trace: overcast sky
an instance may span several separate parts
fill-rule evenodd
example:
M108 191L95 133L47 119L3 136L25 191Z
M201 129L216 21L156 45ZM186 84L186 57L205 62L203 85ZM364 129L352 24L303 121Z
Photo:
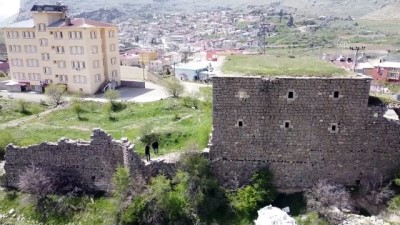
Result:
M0 0L0 19L4 19L15 14L19 11L20 0Z

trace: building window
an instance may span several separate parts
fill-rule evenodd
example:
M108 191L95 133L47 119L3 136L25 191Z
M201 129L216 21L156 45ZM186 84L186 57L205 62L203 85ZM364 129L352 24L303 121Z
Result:
M25 73L21 72L14 72L13 74L13 78L17 80L26 80Z
M293 126L290 120L285 120L281 126L280 124L280 128L286 131L287 130L293 129Z
M339 132L339 124L337 123L331 123L329 126L328 131L333 134L335 134Z
M63 37L63 35L62 31L58 31L54 32L54 38L57 39L62 39Z
M112 30L108 31L108 33L110 38L114 38L115 36L115 32Z
M59 79L59 82L62 83L67 83L68 81L68 76L66 75L58 75Z
M66 68L66 61L62 60L60 60L56 63L58 64L58 68Z
M23 67L23 60L21 59L11 59L11 65L14 66L19 67Z
M23 34L23 38L28 39L34 39L35 37L35 32L31 31L24 31Z
M118 73L117 70L113 70L112 73L112 78L117 78L118 77Z
M94 60L93 63L93 68L99 68L100 66L100 61L98 60Z
M12 52L17 53L21 52L21 46L19 45L9 45L9 52Z
M46 31L46 25L44 23L40 23L39 25L38 23L38 31Z
M42 60L46 61L50 60L50 54L48 53L43 53L41 54L42 56Z
M339 98L339 92L338 91L334 91L333 96L335 98Z
M98 46L93 46L91 47L92 51L92 54L97 54L98 52Z
M40 46L48 46L48 40L46 38L42 38L38 41L40 42Z
M80 31L71 31L69 32L68 32L70 40L71 39L82 39L83 37L82 32Z
M28 73L28 79L32 81L40 81L41 79L41 75L38 73Z
M288 103L294 102L298 97L297 93L293 90L291 90L291 89L287 91L286 96L284 96L286 99Z
M84 54L84 47L80 46L71 46L70 49L70 54L76 55L79 54Z
M37 47L32 45L25 45L25 47L24 45L25 53L36 53L37 51Z
M82 69L85 69L86 67L85 62L83 61L72 61L71 64L72 64L72 68L78 70L78 71Z
M7 38L12 39L18 39L19 37L19 32L17 31L11 31L7 32Z
M111 52L115 51L115 44L111 44L110 46L110 50Z
M65 53L65 49L64 46L57 46L56 49L56 53L59 54L64 54Z
M44 82L46 84L52 84L53 82L53 80L49 79L45 79Z
M334 100L338 100L344 96L342 95L341 95L339 91L335 90L336 91L333 91L331 95L328 97Z
M27 66L30 67L39 67L39 60L35 59L27 59L26 62L27 62Z
M96 74L95 77L95 81L96 83L101 81L101 79L100 74Z
M115 58L117 57L112 57L111 59L111 63L112 65L116 64L117 59Z
M86 76L79 75L75 75L74 77L73 75L73 83L77 83L86 84L87 82Z
M90 31L90 38L93 39L97 39L97 32L95 31Z
M44 74L49 75L53 74L52 73L52 71L50 67L45 67L43 68Z

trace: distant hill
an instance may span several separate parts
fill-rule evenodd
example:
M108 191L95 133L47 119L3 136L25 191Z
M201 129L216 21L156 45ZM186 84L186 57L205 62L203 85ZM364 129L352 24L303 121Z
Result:
M374 15L373 13L377 12L394 3L400 3L400 0L203 0L199 1L189 0L93 0L89 1L83 0L66 0L62 1L56 0L21 0L21 6L22 12L19 20L24 19L29 11L33 4L54 4L57 2L61 2L69 6L71 14L77 14L94 11L101 9L115 8L120 11L129 14L133 10L137 10L142 9L141 13L151 13L155 11L188 11L210 9L219 7L240 8L245 9L250 5L256 6L273 4L274 7L289 7L297 9L298 13L314 16L323 15L350 16L358 18L368 15Z
M366 15L361 18L361 19L365 20L382 21L390 20L395 21L399 21L400 23L400 11L399 13L400 7L400 3L395 3L386 6L380 9Z

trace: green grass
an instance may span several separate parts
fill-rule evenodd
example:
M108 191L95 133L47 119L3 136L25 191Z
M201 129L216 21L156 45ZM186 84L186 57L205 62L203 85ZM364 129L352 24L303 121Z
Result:
M13 120L28 116L30 115L37 114L44 111L49 108L46 106L44 106L38 103L28 103L27 108L25 112L21 113L18 108L19 104L18 105L18 100L14 100L0 99L0 124L3 123Z
M41 224L64 225L70 224L91 225L104 225L115 224L116 210L114 199L105 197L97 198L86 197L84 198L75 198L67 204L73 205L71 212L67 215L57 213L48 213L47 218L43 221L44 214L40 213L36 210L36 202L35 198L27 194L16 192L12 192L0 191L0 214L8 216L5 218L0 218L0 224L19 225L37 225ZM55 202L59 201L62 197L60 196L51 196L51 199ZM10 210L14 210L16 212L10 215L8 214ZM50 210L45 211L50 212Z
M331 64L323 61L316 58L307 56L303 57L296 57L292 58L285 54L281 55L251 56L236 55L227 57L226 61L223 66L223 73L228 74L258 75L272 77L278 76L301 77L338 77L349 76L350 73Z
M206 146L212 123L211 118L211 111L201 103L199 109L194 109L186 107L182 104L181 100L175 100L167 99L161 101L150 103L141 104L129 103L123 103L119 110L111 113L112 119L110 120L109 116L103 109L105 103L91 102L84 102L84 111L79 118L74 112L72 108L63 109L52 113L42 118L36 118L26 124L17 127L5 129L3 133L13 134L15 140L17 145L27 145L36 144L46 141L54 142L58 140L62 137L66 137L72 139L79 139L88 140L93 128L102 128L112 135L116 140L126 136L131 142L135 143L135 147L138 153L144 155L144 144L139 140L144 128L160 135L160 154L164 154L177 151L183 151L195 144L202 148Z

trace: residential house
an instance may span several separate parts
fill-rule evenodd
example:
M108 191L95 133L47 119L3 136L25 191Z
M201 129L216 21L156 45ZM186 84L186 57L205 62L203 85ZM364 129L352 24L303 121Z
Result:
M374 65L374 69L372 73L372 76L374 80L380 80L395 83L399 83L400 81L400 62L383 62Z

